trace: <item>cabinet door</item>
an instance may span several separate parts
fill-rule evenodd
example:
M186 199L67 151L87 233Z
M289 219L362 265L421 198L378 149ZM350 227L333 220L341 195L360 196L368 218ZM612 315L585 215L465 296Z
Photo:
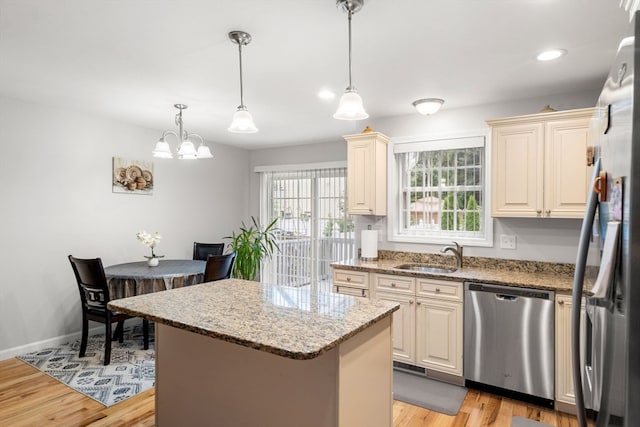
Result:
M527 123L493 127L492 139L492 217L536 217L542 215L543 193L544 128L542 123Z
M545 147L545 188L544 217L582 218L586 206L588 193L591 189L590 183L591 167L586 166L586 149L590 142L589 117L548 122L546 126Z
M374 141L350 141L348 144L348 179L347 183L348 201L348 210L349 214L361 214L370 215L374 213L373 210L374 202L373 198L375 189L373 187L372 173L374 166Z
M405 363L415 364L414 352L415 350L415 310L414 297L412 296L397 294L386 292L376 292L376 299L387 301L395 302L400 304L400 309L393 313L392 329L393 347L393 354L394 360Z
M462 376L463 360L463 312L462 303L442 301L420 298L416 302L416 325L417 364L426 368L454 375Z
M556 401L574 405L575 403L575 390L573 380L573 370L571 344L571 323L572 297L568 295L556 295L556 309L555 358L555 391ZM585 302L583 298L581 313L581 348L585 345L584 339L585 333L584 326L586 321ZM585 354L584 348L582 348L581 354Z

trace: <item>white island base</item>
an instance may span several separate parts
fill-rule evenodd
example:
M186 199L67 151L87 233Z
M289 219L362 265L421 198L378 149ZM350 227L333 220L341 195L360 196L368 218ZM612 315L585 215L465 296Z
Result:
M339 427L390 427L392 423L392 361L391 316L387 316L319 356L309 360L297 360L235 344L162 324L156 324L156 423L157 427L194 426Z

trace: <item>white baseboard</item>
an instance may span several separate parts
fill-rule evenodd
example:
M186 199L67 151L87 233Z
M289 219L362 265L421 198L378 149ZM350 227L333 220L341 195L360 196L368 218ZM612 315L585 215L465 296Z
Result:
M51 347L55 347L62 344L77 340L81 338L81 331L78 332L51 338L3 350L0 350L0 361L8 359L20 355L40 350ZM104 326L99 326L89 329L89 335L104 332Z

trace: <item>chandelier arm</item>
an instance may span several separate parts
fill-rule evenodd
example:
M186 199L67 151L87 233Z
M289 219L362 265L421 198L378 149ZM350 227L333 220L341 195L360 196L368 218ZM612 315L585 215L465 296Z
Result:
M200 139L201 144L204 144L204 140L200 135L193 133L189 133L188 135L187 133L187 138L192 137L196 137Z
M161 139L165 139L167 135L173 135L179 142L179 138L177 133L171 130L167 130L163 131Z

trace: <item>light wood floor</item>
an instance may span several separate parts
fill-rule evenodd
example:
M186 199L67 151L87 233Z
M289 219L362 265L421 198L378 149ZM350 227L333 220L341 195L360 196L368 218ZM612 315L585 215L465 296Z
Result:
M0 361L0 426L14 427L27 426L89 426L93 427L114 426L154 426L154 390L152 389L108 408L62 384L16 358ZM577 426L575 417L517 401L470 389L457 416L448 416L396 401L393 408L393 427L416 427L420 426L439 427L510 427L512 416L520 416L540 421L552 426L563 427Z

